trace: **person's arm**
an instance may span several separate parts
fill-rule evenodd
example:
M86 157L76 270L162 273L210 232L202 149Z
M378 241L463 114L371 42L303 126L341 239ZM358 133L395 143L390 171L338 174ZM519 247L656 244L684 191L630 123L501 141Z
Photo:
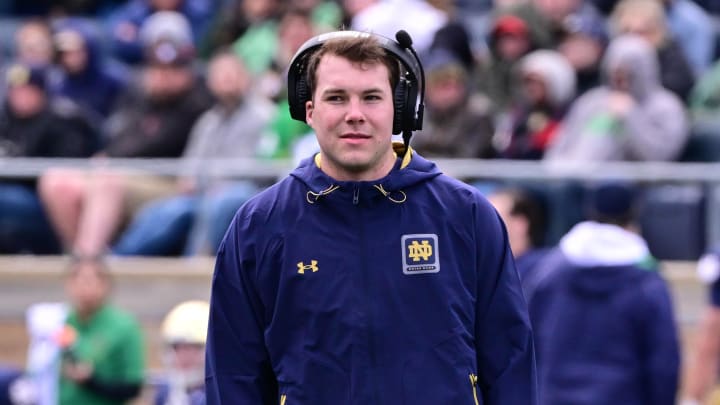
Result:
M627 144L631 155L640 160L671 160L678 157L686 143L689 133L687 118L683 107L679 99L668 93L659 93L651 96L652 100L648 101L649 105L642 108L636 108L626 114L623 123Z
M637 305L638 309L643 308L643 313L637 316L644 321L643 340L641 346L645 353L644 374L647 395L646 404L673 405L676 399L679 381L680 361L680 351L670 295L667 286L659 276L650 280L642 288L640 294L646 305Z
M693 400L700 404L705 398L713 386L717 378L720 361L720 308L715 306L708 306L698 326L697 333L694 343L686 378L686 387L684 396L688 404Z
M261 252L261 248L255 246L254 234L250 232L249 220L240 211L236 216L218 251L212 286L206 354L206 388L207 402L213 404L276 404L278 400L278 388L264 341L265 317L264 305L255 284L257 267L269 258L256 257L255 251Z
M484 405L520 404L533 405L537 403L537 380L533 337L526 304L509 245L506 231L499 217L491 210L485 210L479 207L483 212L476 216L478 237L478 250L481 256L478 266L478 289L476 313L476 348L478 367L478 382Z

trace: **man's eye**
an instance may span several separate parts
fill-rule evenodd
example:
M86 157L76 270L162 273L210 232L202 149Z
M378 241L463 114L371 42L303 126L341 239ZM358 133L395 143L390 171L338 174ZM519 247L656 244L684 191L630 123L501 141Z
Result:
M338 95L333 95L331 96L327 96L325 99L326 101L331 102L339 102L343 101L343 97Z
M365 96L367 97L364 98L369 101L378 101L382 99L382 97L378 95L374 94L373 94Z

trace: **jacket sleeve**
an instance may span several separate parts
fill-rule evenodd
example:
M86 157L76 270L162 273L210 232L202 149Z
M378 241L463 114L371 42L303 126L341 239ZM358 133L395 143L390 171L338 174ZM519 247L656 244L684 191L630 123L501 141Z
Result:
M644 378L647 394L646 403L662 405L673 405L676 397L679 382L680 354L676 327L670 295L666 283L658 276L652 278L643 288L643 298L646 304L637 307L644 309L645 313L639 316L644 322L643 340L640 346L643 350L645 360L644 369L645 373Z
M209 324L206 351L206 391L208 404L276 404L278 399L277 386L264 340L264 307L256 287L256 256L254 252L254 235L249 232L249 221L238 214L232 224L218 251L212 286Z
M478 266L478 292L476 304L476 348L478 367L478 382L482 393L483 403L487 405L518 404L533 405L537 403L537 382L534 345L527 307L513 259L504 225L491 208L477 217L479 259Z

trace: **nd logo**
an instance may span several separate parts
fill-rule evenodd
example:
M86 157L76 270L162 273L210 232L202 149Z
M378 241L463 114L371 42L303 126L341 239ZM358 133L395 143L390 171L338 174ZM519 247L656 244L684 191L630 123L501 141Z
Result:
M307 270L311 270L313 272L317 272L319 269L317 265L317 260L311 260L310 264L305 266L304 262L299 262L297 263L298 271L299 274L304 274L306 269Z
M412 260L414 262L418 262L422 259L424 261L428 261L433 254L433 249L428 240L423 240L419 244L417 240L413 240L408 246L408 255Z

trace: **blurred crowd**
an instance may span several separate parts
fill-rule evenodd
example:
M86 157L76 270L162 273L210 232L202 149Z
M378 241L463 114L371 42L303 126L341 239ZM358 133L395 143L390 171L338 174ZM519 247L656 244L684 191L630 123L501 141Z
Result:
M286 96L286 67L296 50L315 34L340 28L367 30L392 37L399 28L409 32L427 71L425 128L414 135L411 146L426 157L546 160L552 162L694 160L688 147L701 133L715 139L719 130L717 93L720 86L715 17L720 8L714 1L672 0L501 0L490 2L431 0L69 0L28 2L7 1L1 6L0 52L0 157L80 157L92 159L97 170L51 169L34 179L0 178L0 253L53 253L141 255L213 254L238 205L268 184L203 176L202 161L214 158L302 159L318 149L309 127L290 118ZM184 169L175 177L102 167L105 158L155 158L180 158ZM710 148L691 148L706 155Z
M75 260L66 275L70 308L63 308L58 327L68 323L88 340L52 335L63 369L53 371L44 394L59 395L67 403L121 403L137 395L144 379L139 328L132 317L107 304L110 278L100 258L108 254L153 256L214 254L237 207L268 184L249 180L206 177L202 162L215 158L302 159L318 149L309 126L290 118L286 92L286 67L299 47L313 35L341 28L372 31L392 38L399 28L409 32L426 70L425 126L412 137L411 146L425 157L529 160L555 162L622 161L687 161L707 159L712 140L720 137L720 52L717 45L718 0L50 0L0 1L0 157L87 158L95 163L90 170L57 167L31 178L0 178L0 254L70 254ZM668 292L640 229L643 216L636 202L641 190L634 186L571 184L499 184L475 183L487 193L505 222L538 337L539 374L547 403L671 403L676 394L680 361L677 334ZM182 319L194 319L189 330L170 313L163 328L168 350L168 380L158 383L158 403L203 403L190 399L201 384L206 304L194 302L182 307ZM173 177L102 165L109 158L178 158L184 170ZM117 362L94 359L92 349L72 342L92 341L95 332L82 318L112 324L118 346ZM720 309L713 313L715 346L703 352L720 357ZM14 399L19 404L25 393L13 375ZM720 285L718 259L712 281ZM652 401L632 402L646 393ZM577 384L589 372L588 385ZM597 267L616 269L597 274ZM676 234L673 246L684 243Z

